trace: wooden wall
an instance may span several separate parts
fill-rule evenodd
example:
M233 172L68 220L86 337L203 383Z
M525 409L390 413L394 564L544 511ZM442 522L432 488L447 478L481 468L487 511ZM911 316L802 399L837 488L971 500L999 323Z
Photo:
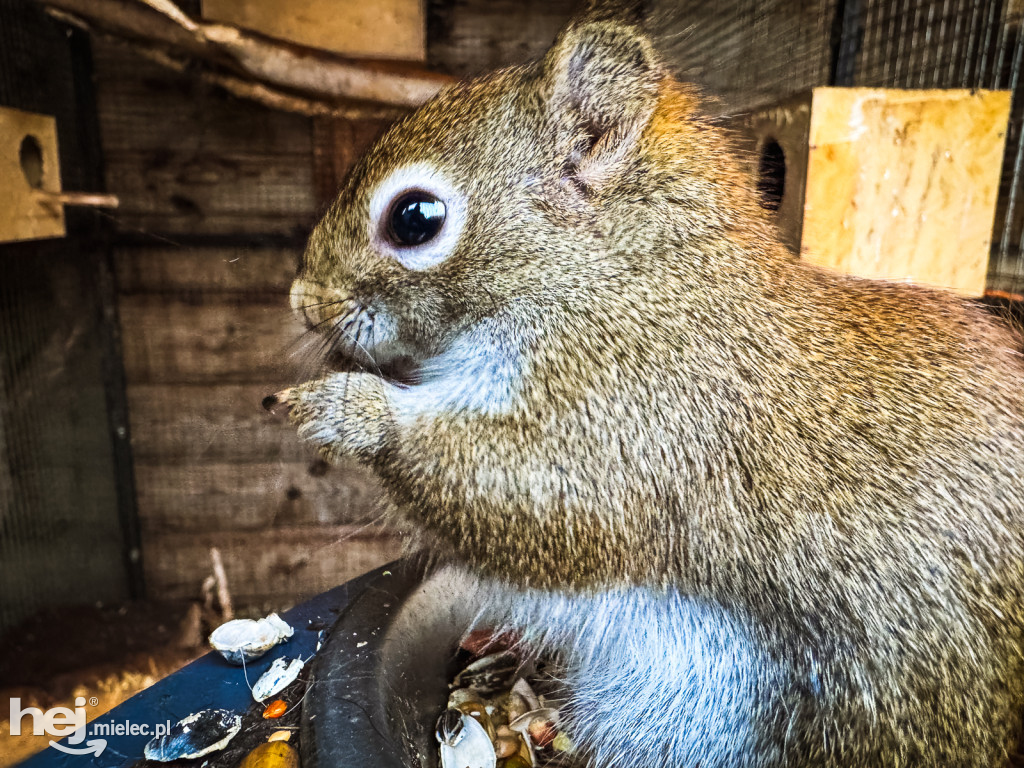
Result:
M345 169L314 170L314 132L311 120L239 101L194 79L148 63L117 43L96 42L94 56L107 187L123 202L114 215L117 229L115 259L145 576L150 597L187 598L196 596L209 569L209 548L220 548L237 602L280 606L332 586L397 556L398 540L374 524L380 492L371 475L356 467L329 468L296 439L291 428L262 411L260 399L315 369L315 362L302 352L303 329L288 309L287 292L306 236L320 205L314 183ZM364 144L380 127L372 125L327 131ZM349 163L361 147L351 146L341 160Z

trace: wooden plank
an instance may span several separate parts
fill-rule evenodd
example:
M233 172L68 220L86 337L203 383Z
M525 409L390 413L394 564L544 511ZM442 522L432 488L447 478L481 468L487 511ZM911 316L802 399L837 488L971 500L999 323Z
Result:
M813 93L801 252L807 260L844 272L872 278L909 279L979 297L984 292L994 212L1010 104L1010 92L951 90L902 90L818 88Z
M294 237L307 235L314 222L311 181L301 169L311 164L308 156L291 157L276 155L236 155L227 158L206 152L189 156L156 152L148 153L121 151L107 155L106 180L108 189L117 194L123 205L111 215L120 230L134 233L153 234L157 240L180 234L191 235L200 234L223 235L254 233ZM309 187L295 185L295 175L306 177Z
M122 45L103 40L96 42L94 55L102 136L105 151L155 153L207 153L220 156L233 153L287 157L307 156L311 143L308 118L259 106L233 98L197 79L160 66L141 57ZM153 123L140 132L140 122L152 118Z
M358 121L332 118L313 118L314 185L318 204L323 205L333 200L354 164L372 143L389 126L387 121L362 120Z
M577 4L576 0L467 0L452 2L445 0L430 0L428 7L428 24L427 59L430 65L444 72L463 77L540 58L549 48L557 33L570 17Z
M273 37L350 56L421 61L425 60L425 21L422 0L376 0L372 4L361 0L289 0L288 4L274 0L203 0L203 15L206 19L245 27Z
M118 195L122 205L113 215L121 230L152 233L160 236L253 233L291 236L307 232L315 219L316 205L313 196L311 126L308 118L269 109L232 98L192 77L161 68L114 44L98 41L95 48L98 109L108 191Z
M159 383L195 383L218 384L259 382L264 384L269 392L310 377L318 371L320 359L315 353L316 339L312 339L287 305L287 298L271 296L259 302L245 296L226 294L196 294L190 301L153 294L139 294L121 297L120 312L126 377L129 385Z
M129 386L127 391L132 431L132 450L136 461L166 464L183 464L201 462L239 463L252 462L310 462L315 454L295 436L295 430L262 409L261 400L273 390L267 383L257 382L249 384L149 384Z
M210 572L209 548L217 546L223 558L233 599L237 605L261 605L281 609L333 587L392 560L402 553L402 545L397 537L372 528L347 526L281 528L247 531L202 531L152 534L144 537L143 550L147 585L151 592L165 599L193 599L199 596L202 581Z
M115 249L114 256L119 290L122 294L176 292L200 293L221 292L267 293L285 297L295 276L301 255L301 249L234 246L218 247L175 247L123 247Z
M382 495L377 482L369 472L352 463L341 467L329 468L311 454L307 461L285 463L275 462L235 464L201 461L173 466L143 462L136 462L136 480L140 519L144 533L180 531L230 531L288 526L366 523L379 518Z

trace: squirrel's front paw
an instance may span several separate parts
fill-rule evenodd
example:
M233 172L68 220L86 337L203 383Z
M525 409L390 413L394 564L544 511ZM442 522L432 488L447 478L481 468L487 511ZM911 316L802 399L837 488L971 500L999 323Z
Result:
M374 458L384 445L393 420L386 390L387 384L379 377L364 373L340 373L284 390L268 397L263 402L264 407L275 414L285 408L291 422L296 425L301 438L316 445L325 460L332 461L348 456L368 461Z

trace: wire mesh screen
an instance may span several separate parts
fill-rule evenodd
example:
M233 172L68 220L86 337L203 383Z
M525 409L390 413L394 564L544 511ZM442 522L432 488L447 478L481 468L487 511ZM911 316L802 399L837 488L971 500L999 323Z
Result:
M1024 293L1024 254L1020 245L1024 228L1024 84L1020 80L1024 43L1020 30L1022 4L1017 0L812 0L760 2L756 0L731 0L711 5L691 0L679 3L664 1L653 4L653 12L669 20L665 26L679 31L664 43L681 75L704 86L716 100L715 110L723 114L741 113L813 87L831 85L914 89L927 88L1009 89L1014 94L994 227L988 279L989 290Z
M659 41L681 78L701 85L715 100L711 109L724 114L746 111L783 96L829 83L829 39L833 12L832 3L822 0L725 0L720 3L709 3L698 0L661 0L653 4L650 13L656 28L673 30Z
M128 591L122 555L123 536L118 515L97 325L99 321L93 259L79 250L54 241L48 243L5 245L0 250L0 375L0 559L0 633L36 609L60 604L125 598Z
M108 393L101 303L100 252L84 233L86 219L68 214L69 238L0 244L0 634L37 609L65 603L122 599L129 593L108 409ZM56 117L65 189L90 189L91 164L83 136L86 119L74 81L75 61L68 37L36 4L15 0L0 0L0 104Z
M1009 61L1016 53L1016 21L1008 17L1005 3L968 0L929 2L867 0L863 12L863 39L855 70L855 80L858 85L901 88L987 88L998 89L1011 87Z
M1007 89L1013 91L1013 103L994 226L988 281L989 289L1018 293L1024 292L1024 256L1020 247L1024 226L1022 162L1024 158L1024 102L1020 74L1024 43L1020 30L1020 8L1015 3L979 0L934 1L912 0L867 0L863 12L863 37L853 70L853 85L898 88L952 88Z

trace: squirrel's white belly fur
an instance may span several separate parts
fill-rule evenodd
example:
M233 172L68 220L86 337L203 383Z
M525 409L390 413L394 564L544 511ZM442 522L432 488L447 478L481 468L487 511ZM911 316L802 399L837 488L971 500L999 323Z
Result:
M674 590L626 588L582 594L558 591L526 590L484 581L479 588L485 603L477 619L478 626L500 626L517 633L532 650L557 652L565 664L568 725L575 738L586 744L597 765L665 765L716 768L746 765L755 739L752 718L756 696L783 684L783 674L760 647L750 626L718 605L688 597Z

